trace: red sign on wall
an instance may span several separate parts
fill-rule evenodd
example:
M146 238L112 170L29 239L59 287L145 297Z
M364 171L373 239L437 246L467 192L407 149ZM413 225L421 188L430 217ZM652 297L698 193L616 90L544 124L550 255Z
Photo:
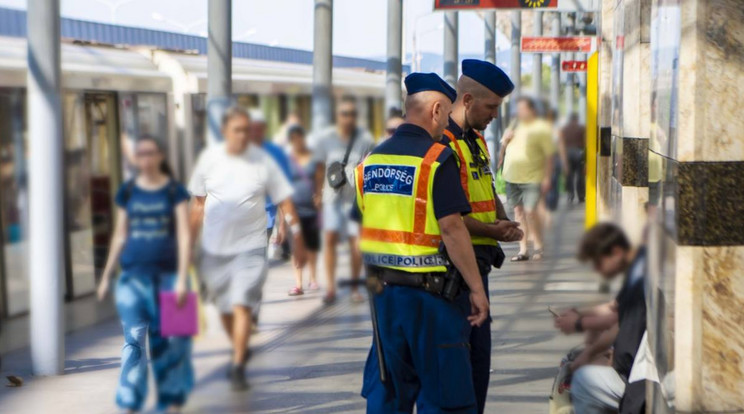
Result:
M483 9L506 8L556 8L558 5L558 0L435 0L435 9Z
M522 37L521 52L543 53L566 52L583 52L590 53L594 48L595 38L591 37Z
M562 70L566 72L586 72L587 68L587 61L563 61L562 64Z

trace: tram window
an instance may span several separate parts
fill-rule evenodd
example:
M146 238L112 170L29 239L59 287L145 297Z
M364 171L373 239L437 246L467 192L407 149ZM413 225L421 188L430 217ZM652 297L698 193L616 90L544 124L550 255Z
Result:
M27 155L26 140L27 129L25 113L25 91L20 88L0 88L0 190L0 238L2 250L0 254L0 317L4 308L9 316L28 311L29 287L27 245L27 220L28 204L26 172L25 168Z
M197 158L201 152L206 146L206 94L191 94L192 102L192 131L193 143L192 141L194 158L193 162L195 163Z
M121 93L119 99L119 108L121 129L120 134L121 162L124 182L135 175L133 155L134 151L134 145L138 137L148 136L157 140L167 155L168 152L168 128L167 99L165 94L153 93Z
M117 135L115 101L113 93L83 93L67 92L64 97L65 166L66 170L66 203L69 256L71 272L68 284L72 289L70 294L78 296L93 292L95 285L95 275L100 273L105 263L113 222L113 206L112 202L113 186L119 181L115 162L117 153L115 144Z

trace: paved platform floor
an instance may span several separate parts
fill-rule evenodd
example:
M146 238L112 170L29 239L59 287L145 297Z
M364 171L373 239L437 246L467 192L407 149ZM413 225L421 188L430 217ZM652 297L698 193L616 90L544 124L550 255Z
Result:
M320 293L292 299L285 294L292 282L292 273L287 264L272 269L268 282L259 331L254 342L255 355L248 368L252 390L242 393L231 393L224 377L229 353L227 343L212 313L208 331L196 342L194 357L197 374L197 386L185 413L364 413L364 400L359 396L364 362L370 345L371 335L367 303L351 304L346 294L334 307L321 306ZM547 306L558 308L607 300L608 296L598 293L598 280L574 259L577 240L583 230L583 214L579 207L554 213L553 225L547 236L547 257L541 262L506 263L504 267L491 273L490 282L493 322L492 373L487 413L547 413L548 392L560 358L571 347L580 342L580 337L565 337L555 332ZM113 392L117 380L121 337L117 320L67 335L68 356L64 377L28 378L28 350L6 355L2 376L14 374L23 376L27 382L22 388L0 388L0 412L17 414L34 413L114 413ZM516 244L505 247L508 257L516 253ZM339 269L346 269L344 260Z

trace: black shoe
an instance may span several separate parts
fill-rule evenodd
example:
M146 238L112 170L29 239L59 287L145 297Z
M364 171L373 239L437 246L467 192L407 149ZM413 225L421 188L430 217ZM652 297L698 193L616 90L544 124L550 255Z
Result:
M245 377L245 371L243 366L231 366L230 371L230 378L231 387L232 391L243 391L248 389L249 387Z
M253 357L252 352L248 347L245 352L243 362L243 366ZM230 380L234 366L231 360L228 364L228 366L226 372L226 377Z

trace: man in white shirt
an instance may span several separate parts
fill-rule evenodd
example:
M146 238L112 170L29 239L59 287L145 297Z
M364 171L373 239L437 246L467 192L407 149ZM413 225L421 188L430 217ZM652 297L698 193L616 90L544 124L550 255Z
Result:
M237 107L227 110L222 123L223 142L206 149L200 156L189 184L189 189L194 198L190 222L192 235L196 236L202 227L200 272L206 284L209 296L221 312L223 325L231 339L233 347L232 365L229 373L233 389L240 390L247 388L244 371L253 310L260 303L261 291L267 275L266 240L267 217L265 207L267 195L281 209L292 233L296 266L304 264L305 252L300 230L299 219L290 198L293 192L291 184L271 156L262 149L249 143L250 117L246 111Z

